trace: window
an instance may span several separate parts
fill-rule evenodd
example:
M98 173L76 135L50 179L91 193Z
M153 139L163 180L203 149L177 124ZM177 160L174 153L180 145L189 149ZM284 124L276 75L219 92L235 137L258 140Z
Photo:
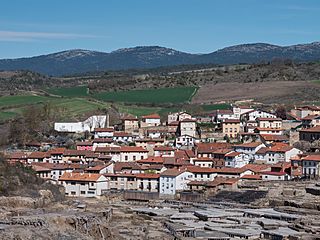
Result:
M80 194L83 195L85 194L85 191L81 191Z
M136 160L136 156L133 156L133 160L135 161Z
M128 160L128 156L125 156L125 160L127 161Z

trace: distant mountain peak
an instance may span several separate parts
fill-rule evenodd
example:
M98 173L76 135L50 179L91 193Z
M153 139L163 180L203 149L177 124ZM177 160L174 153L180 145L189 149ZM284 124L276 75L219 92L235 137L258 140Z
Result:
M111 52L111 54L126 53L154 53L160 55L176 55L174 54L184 53L179 51L169 48L158 46L135 46L137 47L127 48L122 48Z
M243 44L227 47L219 50L216 52L242 52L247 53L256 52L267 51L277 49L281 47L279 46L266 43L250 43L248 44Z
M53 53L48 55L49 58L53 58L61 60L68 60L76 58L86 57L89 56L93 56L100 53L100 52L88 50L82 49L70 49L72 50L60 51L62 52Z
M211 53L205 54L191 54L160 46L140 46L129 48L123 48L109 53L79 49L75 49L29 58L24 58L0 60L0 70L28 70L54 76L70 75L96 71L121 70L128 69L143 69L178 65L207 64L211 64L226 65L244 63L250 64L265 61L271 61L274 59L291 59L298 62L320 61L320 42L314 42L309 44L300 44L289 46L280 46L264 43L257 43L243 44L227 47Z

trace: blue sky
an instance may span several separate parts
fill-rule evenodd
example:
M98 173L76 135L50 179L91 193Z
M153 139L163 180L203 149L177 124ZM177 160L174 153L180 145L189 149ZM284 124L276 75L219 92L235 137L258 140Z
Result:
M315 0L209 0L71 0L1 0L0 27L0 58L12 58L45 54L63 50L78 48L109 52L119 48L149 45L159 45L193 53L208 53L227 46L244 43L263 42L282 45L320 41L320 1Z

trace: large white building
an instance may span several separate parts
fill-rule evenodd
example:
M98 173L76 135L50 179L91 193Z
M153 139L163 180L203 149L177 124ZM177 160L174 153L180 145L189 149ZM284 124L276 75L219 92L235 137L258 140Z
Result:
M88 131L90 132L94 131L95 128L102 128L105 126L106 122L106 115L96 115L89 117L89 118L82 122L58 122L54 123L54 130L58 131L59 132L84 132Z

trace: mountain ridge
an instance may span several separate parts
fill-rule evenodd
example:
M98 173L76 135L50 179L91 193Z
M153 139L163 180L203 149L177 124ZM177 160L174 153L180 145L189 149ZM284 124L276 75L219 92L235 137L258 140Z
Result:
M82 49L72 49L44 55L11 59L4 59L0 60L0 70L29 70L41 73L47 75L57 76L79 74L89 72L100 71L134 69L135 68L139 69L188 64L211 64L224 65L244 63L256 63L264 61L271 61L278 58L283 59L290 59L294 61L304 62L320 60L320 42L311 42L313 43L291 45L289 46L281 46L265 43L253 43L241 44L222 48L210 53L199 54L195 54L184 52L169 48L158 46L139 46L128 48L122 48L109 52L105 52Z

